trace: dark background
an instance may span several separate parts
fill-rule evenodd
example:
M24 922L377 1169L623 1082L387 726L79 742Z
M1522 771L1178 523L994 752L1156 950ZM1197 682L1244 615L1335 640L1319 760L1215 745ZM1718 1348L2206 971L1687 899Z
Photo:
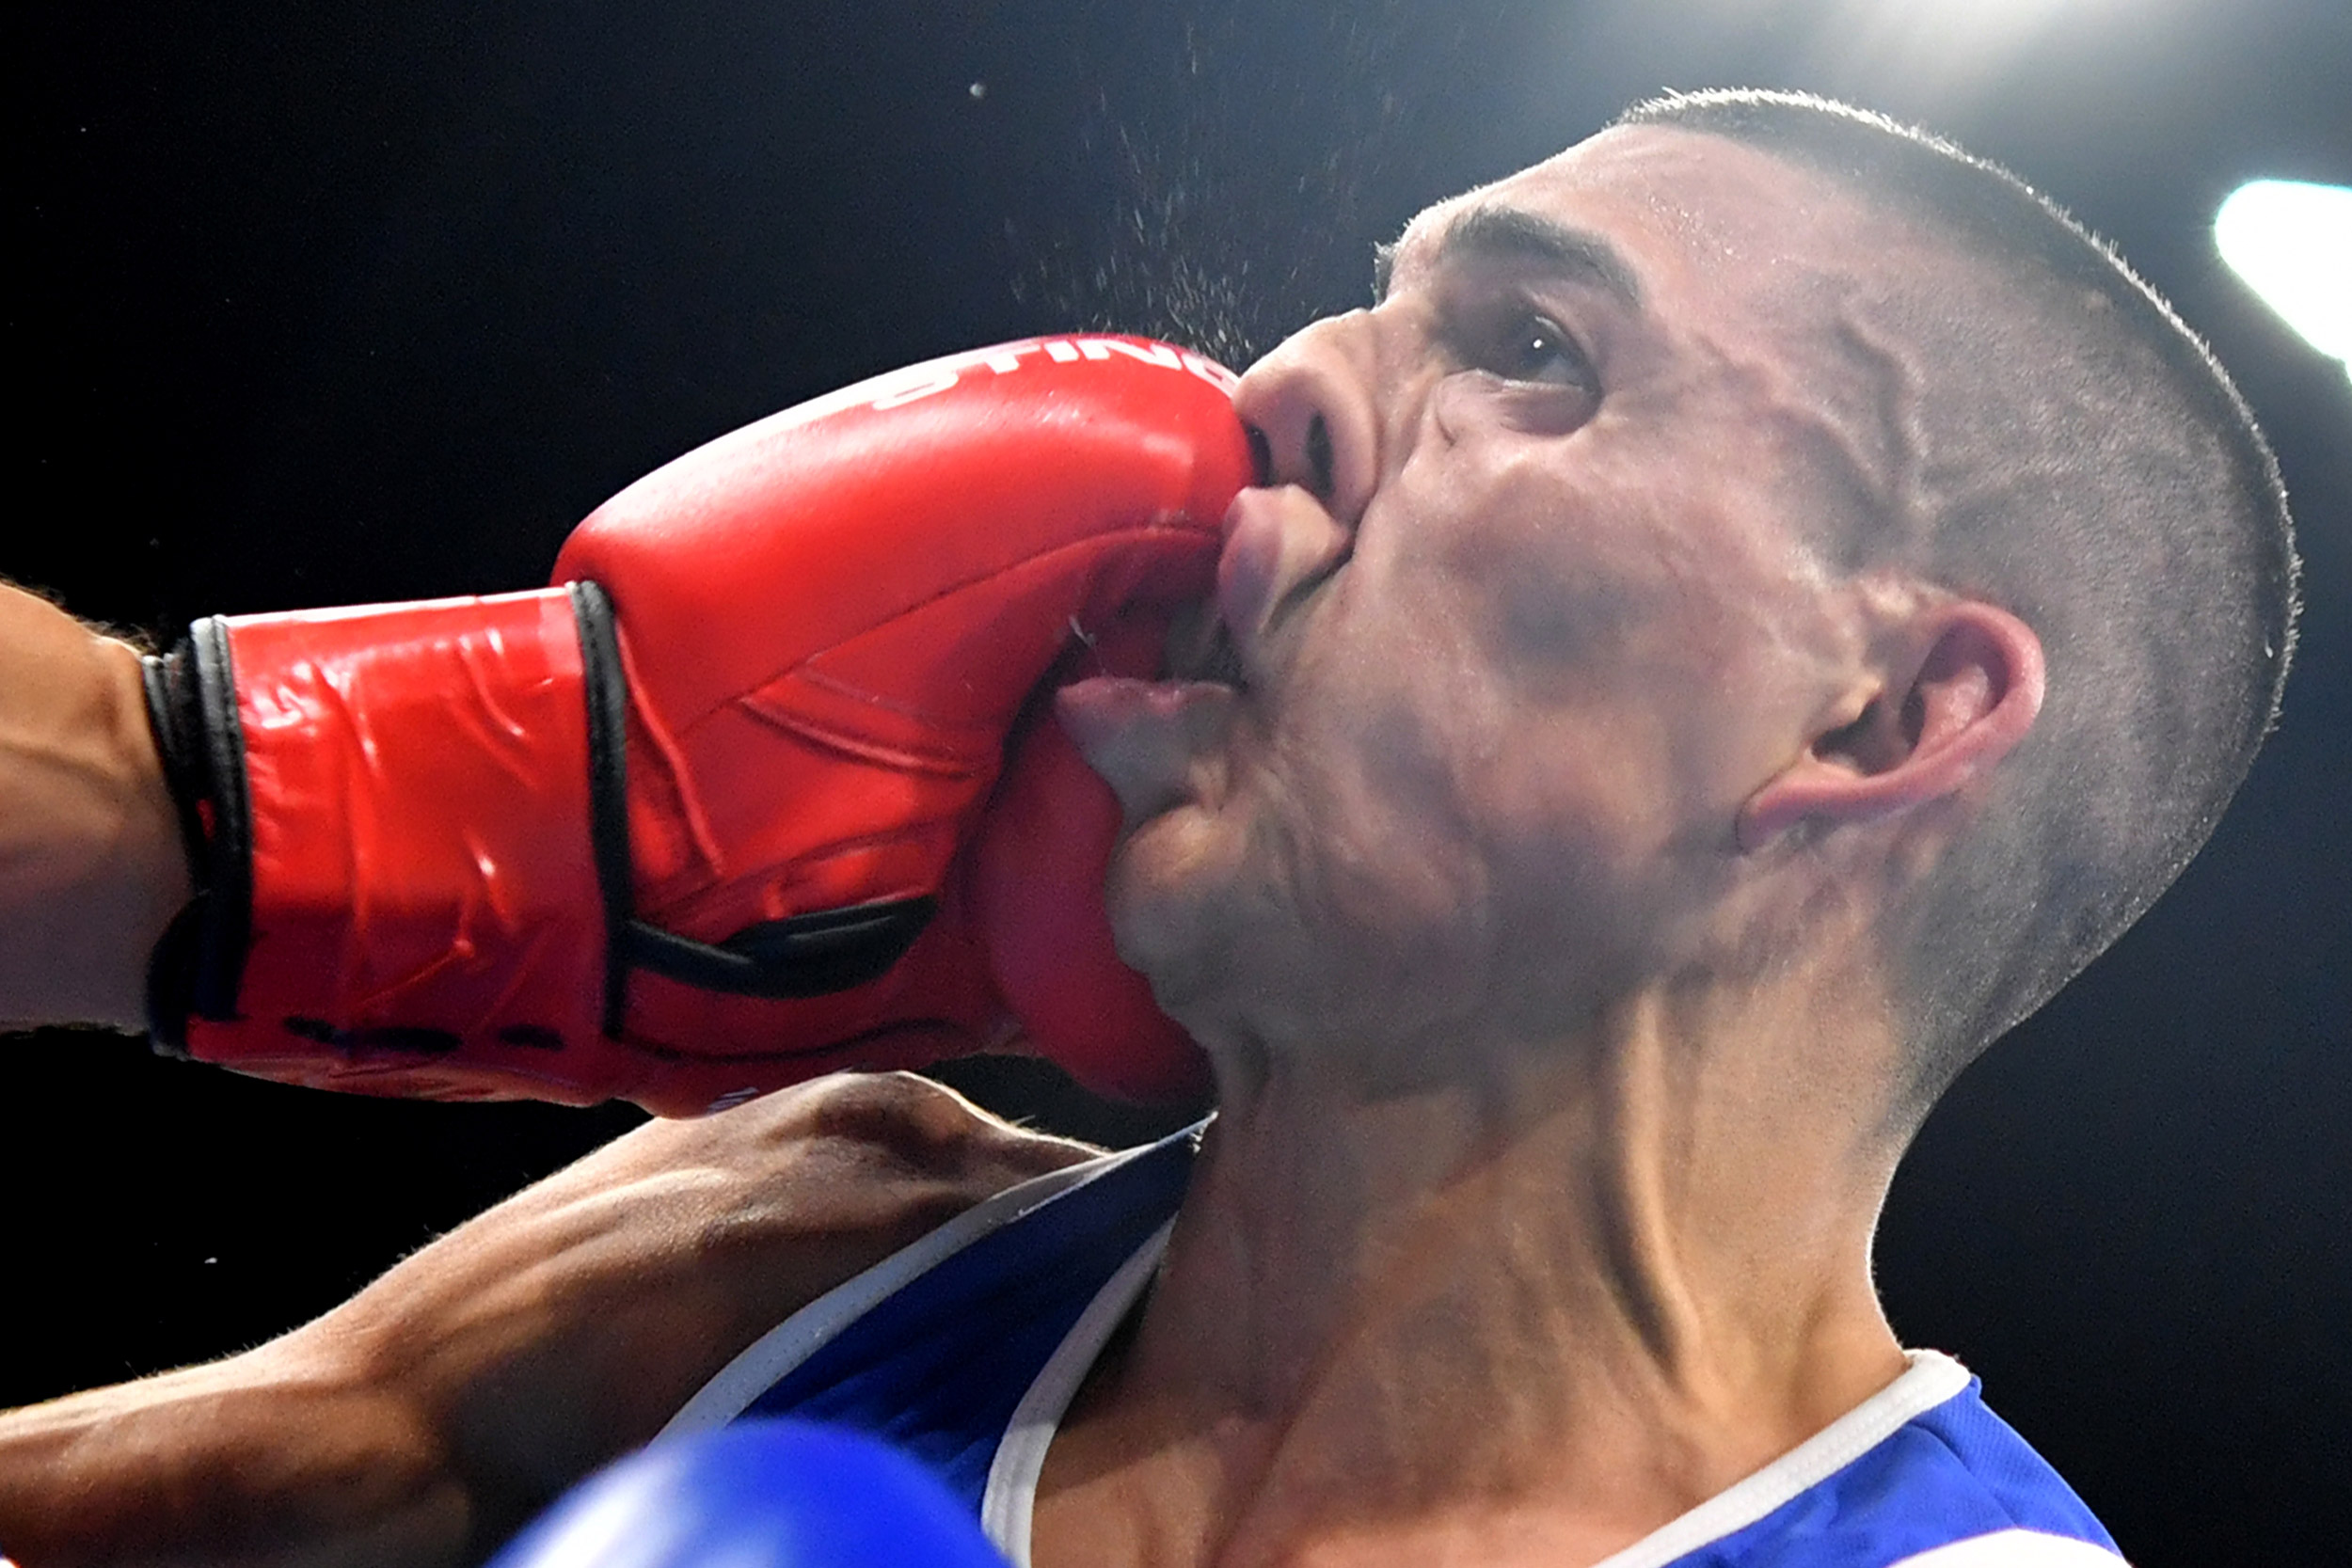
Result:
M2209 235L2217 201L2249 176L2352 181L2352 8L2340 0L1895 0L1348 4L771 0L232 7L123 0L19 12L18 283L8 308L19 496L0 518L0 573L58 591L79 613L171 634L197 614L533 586L571 522L636 474L733 425L864 374L973 343L1088 324L1160 331L1243 361L1314 314L1364 297L1370 248L1425 202L1550 152L1661 87L1811 87L1925 122L2018 169L2115 241L2215 343L2270 429L2299 507L2310 612L2284 726L2217 840L2167 901L2091 973L1966 1076L1925 1131L1889 1205L1879 1271L1899 1330L1961 1354L2145 1564L2313 1562L2350 1537L2352 1023L2352 862L2341 828L2352 786L2352 390L2225 272ZM434 1234L633 1121L631 1112L393 1104L312 1095L151 1058L134 1041L56 1033L0 1046L1 1403L237 1350L320 1310ZM1008 1069L965 1075L999 1103L1106 1137L1137 1131Z

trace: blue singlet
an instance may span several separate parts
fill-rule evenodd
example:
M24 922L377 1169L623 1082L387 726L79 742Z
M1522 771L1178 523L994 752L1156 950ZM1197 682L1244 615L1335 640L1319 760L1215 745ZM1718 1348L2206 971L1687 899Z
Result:
M844 1425L883 1437L929 1465L974 1509L992 1539L1019 1568L1027 1568L1031 1504L1047 1446L1088 1370L1156 1270L1200 1143L1200 1127L1036 1179L984 1202L803 1309L741 1354L674 1418L663 1436L705 1429L743 1416L789 1415ZM2114 1543L2071 1489L1981 1399L1978 1381L1948 1356L1917 1351L1902 1377L1788 1454L1607 1560L1609 1568L2117 1568Z

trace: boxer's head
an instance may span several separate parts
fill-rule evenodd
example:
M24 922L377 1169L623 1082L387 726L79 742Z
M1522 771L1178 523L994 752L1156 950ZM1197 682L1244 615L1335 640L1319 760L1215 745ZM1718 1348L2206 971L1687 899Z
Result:
M1167 731L1096 744L1131 801L1182 797L1138 828L1113 874L1121 946L1203 1038L1315 1039L1415 1053L1574 1031L1588 1013L1640 995L1697 1005L1847 971L1823 956L1861 945L1907 1050L1911 1106L2094 955L2169 880L2211 827L2272 716L2290 632L2294 564L2274 469L2233 390L2170 315L2101 248L2011 179L1921 136L1804 100L1725 95L1656 103L1553 160L1425 212L1384 257L1375 306L1313 325L1249 372L1238 406L1268 440L1276 483L1244 493L1230 517L1220 603L1242 674L1240 694L1184 706Z

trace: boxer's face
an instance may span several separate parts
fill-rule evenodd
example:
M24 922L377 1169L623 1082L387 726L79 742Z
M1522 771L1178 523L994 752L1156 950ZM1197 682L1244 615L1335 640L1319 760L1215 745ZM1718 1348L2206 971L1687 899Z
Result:
M1735 875L1734 816L1742 800L1794 757L1851 639L1804 534L1827 441L1853 459L1849 433L1822 414L1821 388L1861 374L1832 304L1883 234L1832 186L1746 149L1684 132L1617 131L1422 215L1406 233L1377 308L1316 323L1249 372L1237 405L1272 440L1281 484L1245 491L1229 515L1218 604L1243 673L1240 683L1076 695L1064 721L1120 791L1134 829L1114 867L1110 901L1122 952L1152 979L1164 1004L1203 1039L1325 1037L1426 1048L1471 1033L1552 1028L1627 981L1677 963Z

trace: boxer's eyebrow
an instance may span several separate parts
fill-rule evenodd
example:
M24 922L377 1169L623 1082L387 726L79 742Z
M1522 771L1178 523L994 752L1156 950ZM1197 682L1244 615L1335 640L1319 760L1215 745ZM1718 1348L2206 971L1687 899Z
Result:
M1518 208L1491 205L1470 208L1449 220L1436 244L1433 264L1439 266L1477 261L1530 261L1604 290L1629 309L1640 309L1643 293L1639 280L1620 253L1603 237ZM1376 246L1375 256L1375 302L1386 296L1399 245Z

